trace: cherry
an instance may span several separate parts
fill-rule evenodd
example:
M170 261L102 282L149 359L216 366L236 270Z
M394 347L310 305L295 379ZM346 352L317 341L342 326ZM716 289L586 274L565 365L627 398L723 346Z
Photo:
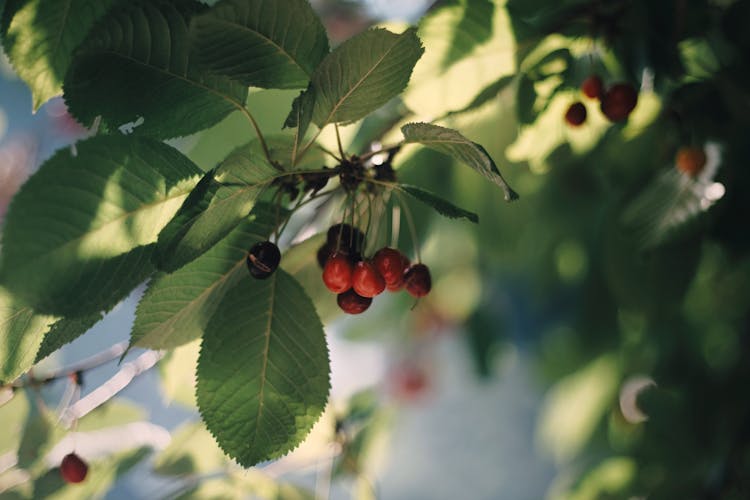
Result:
M369 308L372 302L372 297L364 297L358 294L352 289L342 293L337 296L337 302L340 308L345 312L349 314L360 314Z
M269 241L264 241L255 244L249 251L246 260L249 271L252 276L257 279L266 279L275 271L279 264L281 259L281 255L278 247Z
M68 483L80 483L85 479L88 471L88 466L86 462L81 459L76 453L70 453L63 457L60 467L61 474L64 481Z
M326 263L333 252L331 247L328 243L324 243L318 250L316 255L317 261L321 269L324 268Z
M356 293L364 297L373 297L381 293L385 290L386 284L384 279L375 267L371 261L361 261L356 263L352 279L352 287Z
M431 278L428 267L425 265L420 263L413 266L407 271L404 277L406 290L411 295L418 298L427 295L431 289Z
M386 280L386 288L388 291L395 292L403 289L405 283L404 278L404 274L408 269L411 263L409 259L403 254L399 252L401 260L401 266L403 270L401 274L399 279L390 283Z
M404 273L409 264L408 260L401 252L396 249L385 247L377 251L373 257L372 262L377 270L383 278L387 286L392 286L403 280Z
M611 121L616 122L626 120L637 104L638 98L638 93L632 85L625 83L618 83L609 88L602 98L600 104L601 110L606 117Z
M565 119L568 124L576 127L581 125L585 122L587 115L587 111L585 105L579 101L577 101L570 105L568 109L565 114Z
M395 369L391 374L391 380L393 391L395 396L402 400L408 401L412 401L424 395L429 386L429 379L426 372L418 366L410 365L404 365Z
M580 88L583 94L589 98L596 99L601 99L604 92L603 83L602 79L598 75L592 74L583 81Z
M322 278L327 288L335 293L341 293L349 290L352 286L352 264L348 257L342 254L333 254L327 261L324 267Z
M685 146L679 149L676 156L676 165L679 170L691 177L696 177L702 171L705 166L707 159L706 155L702 148Z
M330 247L340 252L348 254L355 253L363 248L365 239L365 235L357 228L345 223L340 223L330 227L327 233L327 241Z

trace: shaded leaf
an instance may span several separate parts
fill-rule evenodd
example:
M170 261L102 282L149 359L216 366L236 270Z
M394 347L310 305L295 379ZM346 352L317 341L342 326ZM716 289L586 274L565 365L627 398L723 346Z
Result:
M477 109L494 99L513 82L515 81L516 77L515 75L507 75L490 84L483 89L475 97L471 102L461 109L449 112L446 116L450 116L467 112Z
M20 303L6 290L0 286L0 384L13 381L29 369L35 362L35 355L41 344L50 324L54 321L54 317L36 314L31 308Z
M247 87L226 77L212 74L195 66L190 56L188 27L191 16L205 7L196 2L185 0L172 2L160 1L148 2L143 0L123 3L108 13L95 27L77 51L64 83L64 94L70 113L83 124L90 125L97 116L101 115L103 124L114 130L120 127L121 131L167 138L191 134L215 124L232 111L243 107L247 94Z
M110 309L153 272L150 261L154 243L160 230L172 217L198 179L199 169L173 148L157 141L119 136L99 136L79 143L77 156L72 156L69 150L60 151L44 164L24 185L14 198L7 215L4 231L0 275L6 287L40 312L75 317Z
M202 418L222 449L246 468L261 461L282 456L298 445L307 435L325 407L330 386L328 354L324 332L311 301L296 281L280 268L269 279L261 281L245 278L227 294L209 323L203 339L197 373L197 399Z
M63 318L59 319L52 324L44 338L38 351L34 362L37 363L67 344L73 341L85 333L99 321L101 320L103 315L99 312L85 316L76 318Z
M315 104L315 90L311 83L306 90L301 92L299 96L295 98L292 104L292 108L284 123L283 128L296 128L294 140L292 159L292 164L296 163L296 154L304 138L312 120L313 112Z
M153 279L138 306L131 336L131 345L160 349L174 348L202 336L209 320L226 293L242 279L248 277L245 261L248 249L256 242L266 240L275 225L275 212L269 205L259 205L254 209L251 217L244 222L219 243L197 259L171 274L160 273Z
M449 51L443 55L442 67L447 68L471 53L477 47L491 38L493 26L493 17L495 6L493 2L488 0L471 0L460 6L455 6L462 9L461 19L451 33L452 38Z
M493 160L482 146L467 139L457 131L428 123L411 123L405 125L401 128L407 143L418 143L442 153L448 155L472 168L489 180L503 189L506 201L513 201L519 197L505 181Z
M32 91L33 109L37 109L50 98L62 92L62 81L71 62L74 49L80 44L97 19L101 17L112 4L114 0L30 0L13 13L7 32L3 32L3 47L18 74L28 85Z
M456 206L450 202L430 192L415 186L400 184L399 188L416 199L434 208L439 213L449 218L465 218L474 223L478 223L478 217L475 213L467 211Z
M384 29L370 29L344 42L329 54L321 63L313 74L312 83L316 93L313 115L313 122L320 127L330 123L349 123L362 118L386 103L403 91L407 84L414 66L424 51L415 29L409 29L398 35Z
M314 69L329 51L327 35L323 26L307 0L223 0L205 13L197 16L191 25L191 32L197 56L201 63L215 73L228 76L246 85L264 88L302 88L306 86Z
M269 184L280 175L278 168L271 165L263 156L255 151L252 142L233 151L217 168L215 174L207 175L195 197L187 199L176 216L165 228L165 232L159 235L159 241L157 245L157 264L161 270L172 272L198 257L213 246L235 228L251 211L257 198Z

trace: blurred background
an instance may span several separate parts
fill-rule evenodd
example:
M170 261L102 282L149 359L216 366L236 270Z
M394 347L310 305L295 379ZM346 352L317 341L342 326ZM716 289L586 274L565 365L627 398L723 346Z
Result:
M142 287L84 335L35 368L36 373L55 373L97 355L112 360L82 372L81 387L67 377L45 385L36 394L53 407L111 385L119 372L136 374L118 395L81 420L74 437L36 424L33 398L7 397L0 413L6 432L0 439L0 497L25 498L24 464L45 470L55 466L72 445L91 462L97 480L59 490L51 473L40 474L51 498L267 498L500 499L750 499L750 369L746 360L750 322L750 212L749 181L750 69L745 55L750 45L744 22L750 18L749 2L728 0L622 1L471 0L432 1L313 1L335 44L377 23L397 29L416 22L426 50L404 95L364 121L341 129L347 149L366 151L374 143L393 144L401 138L395 123L438 120L486 147L522 199L506 205L501 192L471 171L428 149L404 148L394 159L400 181L420 185L479 215L480 224L442 218L423 206L413 206L417 241L402 231L398 248L418 246L433 275L433 292L415 306L407 296L391 295L360 316L341 318L331 295L322 292L318 268L286 263L306 287L325 322L331 354L332 403L306 442L286 458L245 471L228 463L200 423L192 391L198 344L190 344L162 357L136 348L118 366ZM4 58L0 66L0 218L17 189L51 153L86 136L57 97L32 114L31 94ZM171 142L206 170L249 139L241 117L232 116L204 133ZM621 81L638 90L638 103L625 121L613 120L579 86L590 75L600 75L606 88ZM248 104L264 132L278 133L296 91L252 91ZM687 147L703 151L706 164L694 175L678 167L678 152ZM565 114L575 101L586 107L585 123L574 127ZM335 136L324 132L320 140L335 150Z

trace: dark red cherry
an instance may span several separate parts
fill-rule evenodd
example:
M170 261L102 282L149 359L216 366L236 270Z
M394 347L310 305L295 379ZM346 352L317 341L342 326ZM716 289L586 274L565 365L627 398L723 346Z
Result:
M587 111L585 105L578 101L571 104L565 114L565 119L568 124L576 127L582 125L586 120L587 115Z
M428 267L425 265L420 263L413 266L407 271L404 277L406 290L411 295L418 298L427 295L431 289L431 278Z
M632 85L625 83L619 83L610 87L604 95L601 100L600 106L603 113L610 121L617 122L627 119L636 106L638 98L638 93Z
M266 279L275 271L279 264L281 259L281 255L278 247L269 241L264 241L255 244L248 252L246 259L246 263L250 273L255 279Z
M363 251L365 237L363 233L357 228L345 223L340 223L330 227L327 234L327 241L331 248L343 253L350 254Z
M329 258L324 267L322 276L324 283L329 290L337 294L349 290L352 286L353 271L351 262L348 257L342 254L335 254Z
M349 290L338 295L337 300L339 307L345 312L349 314L360 314L369 308L372 302L372 298L368 297L362 297L353 290Z
M582 83L580 88L583 94L589 98L596 99L601 99L604 92L604 88L602 79L597 75L589 75Z
M409 261L401 252L396 249L385 247L376 252L372 260L373 264L384 280L387 287L394 287L403 281L404 274L409 265Z
M60 470L63 480L69 483L80 483L85 479L88 471L88 466L76 453L71 453L63 457L60 467Z
M364 297L373 297L381 293L385 290L386 284L384 279L376 269L372 262L368 261L360 261L355 264L354 271L352 278L352 286L355 292Z
M316 255L317 261L321 269L324 268L326 263L333 252L331 247L328 243L324 243L318 250Z

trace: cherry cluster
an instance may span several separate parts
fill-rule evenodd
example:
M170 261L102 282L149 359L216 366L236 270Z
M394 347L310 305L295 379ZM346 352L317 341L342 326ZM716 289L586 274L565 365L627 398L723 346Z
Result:
M683 146L676 152L675 162L677 169L686 175L693 178L697 177L703 170L707 161L707 157L705 152L702 148L691 146Z
M630 83L615 83L605 89L603 80L597 75L591 75L582 82L580 90L587 98L599 100L602 113L612 122L618 122L626 120L638 103L638 91ZM587 113L585 105L579 100L570 105L565 114L565 121L570 125L576 127L581 125L586 121Z
M320 248L317 253L318 262L323 270L322 277L324 283L329 290L337 294L337 303L344 312L351 314L360 314L369 308L374 297L386 290L395 292L404 289L411 295L417 298L427 295L431 288L431 279L428 267L420 263L412 265L409 259L397 249L386 247L381 248L368 260L361 255L365 244L365 235L357 228L345 223L341 223L330 227L327 234L327 241Z

